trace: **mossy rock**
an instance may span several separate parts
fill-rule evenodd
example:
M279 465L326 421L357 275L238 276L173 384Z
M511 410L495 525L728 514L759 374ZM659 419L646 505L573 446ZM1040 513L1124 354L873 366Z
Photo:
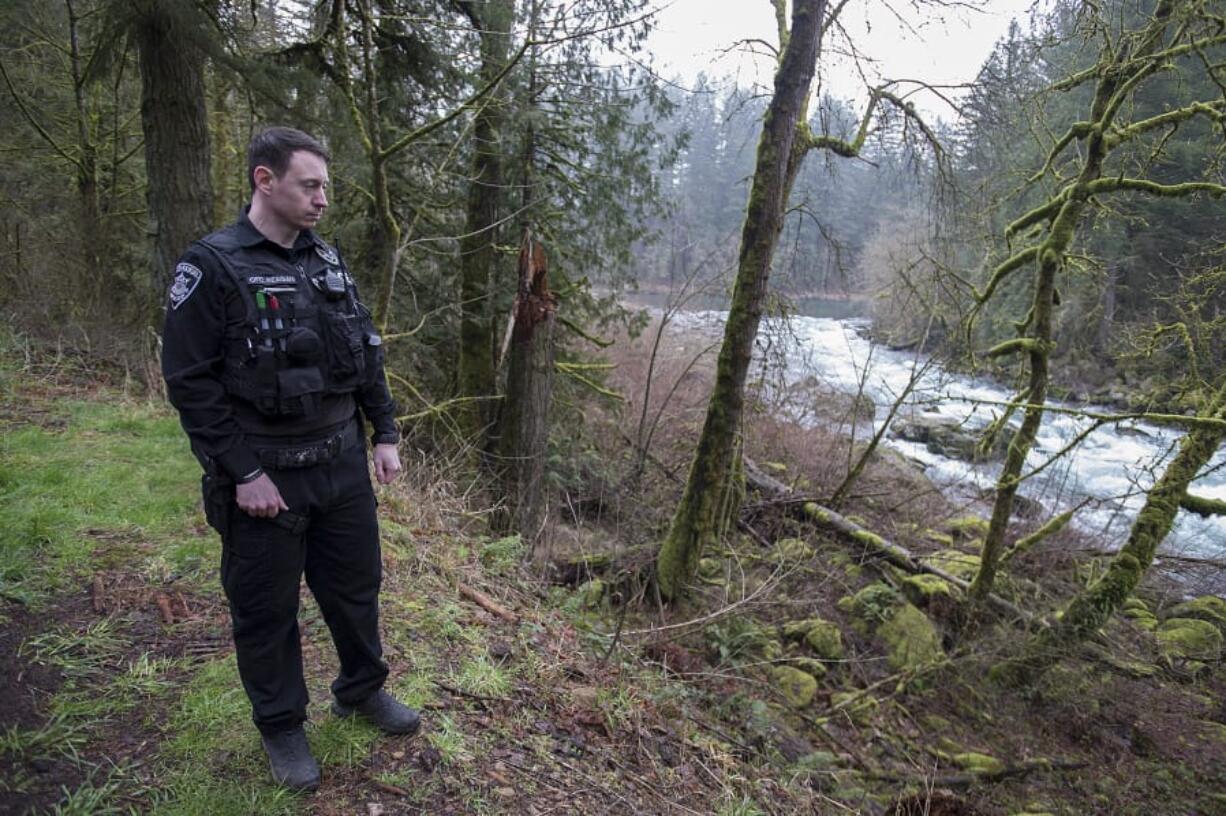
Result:
M961 541L956 545L963 550L963 551L975 554L981 553L984 545L984 540L981 536Z
M882 582L874 582L862 588L852 597L845 610L871 625L875 625L890 619L894 610L903 601L894 589ZM844 603L840 599L839 608L844 609Z
M837 660L842 659L845 653L841 632L837 625L829 621L818 620L807 631L804 636L804 640L820 658L831 660Z
M923 538L936 544L940 545L945 548L952 548L954 544L954 537L950 534L936 530L930 529L924 530Z
M986 754L975 752L965 752L951 756L951 761L962 769L976 774L993 775L1002 772L1006 766L1001 760Z
M1226 634L1226 600L1212 595L1205 595L1177 605L1171 608L1166 615L1167 619L1177 618L1184 619L1198 619L1213 624L1221 633Z
M1184 658L1192 660L1213 661L1220 659L1223 643L1223 633L1210 622L1193 618L1170 618L1159 627L1156 633L1160 648L1167 658Z
M597 578L593 578L579 587L577 593L581 600L583 607L590 609L595 608L599 606L604 595L605 589L605 585L603 581Z
M1155 631L1159 625L1158 619L1150 613L1147 612L1142 614L1139 610L1131 610L1138 614L1129 615L1126 610L1125 616L1130 618L1133 625L1145 631Z
M955 590L951 584L938 576L927 574L917 574L908 576L901 581L900 586L903 595L912 603L921 608L926 608L934 602L951 601L955 598Z
M887 649L887 659L891 668L897 671L912 669L935 661L944 657L940 634L931 620L915 606L909 603L903 603L894 610L894 614L878 628L877 634Z
M697 575L702 579L706 581L723 578L723 563L720 559L708 557L699 559L697 567Z
M950 519L942 526L957 540L967 540L986 537L989 527L989 522L982 518L972 515Z
M815 679L820 680L824 678L828 671L827 666L817 659L806 657L793 657L789 658L788 665L795 667L813 676Z
M790 666L777 666L772 671L772 680L774 685L781 693L788 705L793 708L802 708L808 706L816 696L817 688L817 681L814 676L803 670Z
M771 552L771 559L777 562L791 562L795 563L808 561L812 559L815 553L813 546L798 538L785 538L776 542Z
M979 556L952 549L945 549L923 557L921 561L930 566L941 570L961 579L971 581L980 569L981 560Z
M809 629L821 621L821 618L806 618L783 623L780 628L782 636L786 639L799 641L803 640Z

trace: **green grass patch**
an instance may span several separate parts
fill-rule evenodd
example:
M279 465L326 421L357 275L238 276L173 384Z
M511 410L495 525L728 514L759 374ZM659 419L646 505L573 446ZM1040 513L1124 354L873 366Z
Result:
M370 755L372 745L380 736L379 730L359 717L340 718L329 714L307 730L308 738L312 752L321 766L335 765L352 766L367 761Z
M267 763L256 729L252 726L250 705L241 686L233 655L204 664L191 680L166 726L167 739L160 756L160 787L150 793L153 813L180 816L238 816L242 814L288 814L296 811L298 796L272 784L267 772Z
M469 762L473 760L473 753L464 732L451 716L442 713L434 723L434 727L426 734L426 741L438 751L443 761L448 764Z
M190 533L197 518L199 468L192 457L180 426L169 411L130 401L104 402L71 401L61 406L67 417L67 426L59 431L29 425L9 430L0 439L0 595L33 605L45 602L50 594L74 585L98 558L104 563L108 551L121 550L115 557L125 562L140 552L139 543L174 541L177 545L165 555L176 571L199 569L210 541Z
M486 655L478 655L477 657L466 660L454 674L453 681L458 688L473 694L485 697L503 697L510 693L512 684L511 674L508 669L491 661Z

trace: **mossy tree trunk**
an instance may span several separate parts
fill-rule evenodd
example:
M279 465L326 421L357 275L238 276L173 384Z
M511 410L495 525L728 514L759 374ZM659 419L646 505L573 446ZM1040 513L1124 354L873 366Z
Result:
M736 280L717 368L715 385L682 498L656 560L660 595L669 600L679 597L694 573L702 550L717 539L722 522L727 519L733 466L738 448L746 379L764 303L772 258L782 224L787 190L795 176L793 148L807 102L816 65L825 0L795 0L790 31L776 74L774 94L767 110L755 160L755 169L740 245Z
M458 356L458 390L461 396L474 399L465 405L460 418L462 428L479 449L484 449L483 437L492 426L495 405L489 398L496 393L494 353L495 343L490 305L490 290L496 263L499 214L502 195L502 154L501 136L506 94L500 90L490 94L476 111L473 123L472 169L469 180L465 229L460 241L460 344ZM489 85L496 81L508 58L514 4L512 0L493 0L480 4L465 1L458 4L479 34L481 59L480 76L482 84Z
M1104 165L1114 149L1201 115L1211 115L1216 108L1197 103L1136 122L1121 121L1121 111L1131 111L1130 99L1147 79L1173 66L1173 58L1188 51L1193 40L1201 47L1226 40L1219 30L1206 38L1195 34L1176 13L1181 0L1159 0L1146 24L1104 44L1097 66L1052 84L1052 91L1066 91L1093 82L1094 92L1087 121L1076 122L1051 150L1043 168L1030 179L1033 183L1053 173L1062 154L1075 143L1079 148L1072 178L1049 199L1010 224L1005 235L1011 238L1046 223L1044 238L1016 252L994 269L984 290L976 293L977 309L989 300L1004 280L1019 270L1034 269L1033 296L1029 312L1017 326L1019 336L989 350L990 358L1023 353L1028 365L1028 384L1019 402L1025 406L1022 425L1013 436L997 483L991 520L982 551L982 563L969 592L971 621L992 590L1017 490L1023 477L1023 469L1042 422L1049 380L1049 360L1054 347L1053 320L1058 298L1055 279L1064 266L1083 215L1095 197L1117 192L1144 192L1164 196L1183 196L1206 192L1212 195L1226 194L1226 187L1210 183L1166 185L1104 172ZM1097 31L1110 31L1106 22L1099 19Z
M143 0L135 5L134 32L138 50L142 88L141 115L148 183L148 206L153 225L153 279L156 290L164 291L170 281L176 260L190 242L210 231L212 224L212 193L208 123L205 101L205 55L195 44L204 24L194 4L155 0Z
M525 230L519 258L519 278L510 343L506 391L494 438L495 460L502 492L502 511L495 516L495 526L502 532L519 532L530 554L541 535L547 514L544 472L548 449L549 409L552 397L556 300L548 288L547 269L543 247Z
M1019 656L999 664L991 670L993 677L1008 684L1023 685L1032 683L1072 648L1098 631L1134 591L1153 561L1157 549L1171 529L1191 482L1209 462L1226 439L1226 428L1220 425L1196 425L1181 441L1176 454L1154 486L1148 491L1145 503L1133 524L1127 542L1113 558L1103 576L1071 601L1053 626L1034 635ZM1226 421L1226 383L1225 379L1207 408L1200 413L1200 417Z

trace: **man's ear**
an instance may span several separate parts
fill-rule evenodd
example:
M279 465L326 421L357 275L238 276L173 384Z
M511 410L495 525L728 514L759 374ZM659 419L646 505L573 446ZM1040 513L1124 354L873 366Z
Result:
M254 185L257 190L267 193L272 182L276 177L275 172L269 167L262 165L257 165L253 172Z

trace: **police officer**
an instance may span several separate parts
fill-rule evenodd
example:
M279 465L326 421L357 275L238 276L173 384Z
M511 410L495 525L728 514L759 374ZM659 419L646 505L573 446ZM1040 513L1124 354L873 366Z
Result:
M222 537L221 579L229 604L239 671L276 782L296 789L314 790L321 777L303 731L307 702L297 622L300 577L304 574L323 614L339 656L340 672L332 686L334 714L364 716L388 733L410 734L418 730L419 715L382 690L389 670L382 659L377 606L381 567L375 499L367 468L363 425L370 424L375 476L384 485L400 472L393 404L384 374L381 340L338 252L312 232L327 206L329 152L317 141L299 130L276 127L257 134L248 149L248 171L253 197L236 222L191 244L178 263L169 293L163 339L163 372L170 396L202 467L206 516Z

